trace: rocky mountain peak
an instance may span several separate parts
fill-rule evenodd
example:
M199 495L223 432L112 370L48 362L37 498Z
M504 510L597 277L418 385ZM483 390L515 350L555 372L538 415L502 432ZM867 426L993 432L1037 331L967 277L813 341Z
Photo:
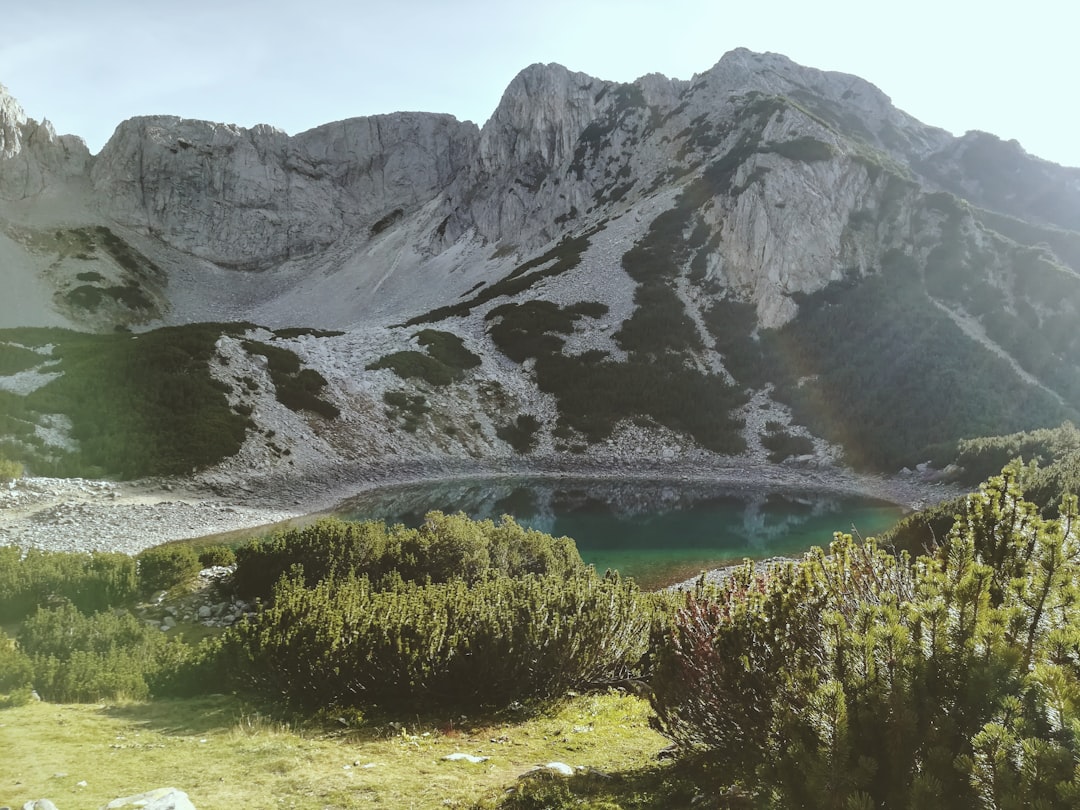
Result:
M90 156L83 140L74 136L58 136L49 120L39 122L27 117L19 103L0 84L0 198L18 200L36 196L50 187L59 187L58 180L83 174Z
M598 94L608 83L553 63L548 65L534 64L524 69L511 81L495 111L482 130L479 148L479 155L483 168L491 170L511 163L547 167L557 165L572 153L579 134L596 115Z
M0 158L6 159L11 158L18 154L21 148L21 131L27 120L25 113L20 105L10 94L5 86L0 83Z

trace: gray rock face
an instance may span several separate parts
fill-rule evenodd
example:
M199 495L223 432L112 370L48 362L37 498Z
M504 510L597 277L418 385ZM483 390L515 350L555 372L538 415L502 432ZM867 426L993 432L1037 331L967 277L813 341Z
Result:
M154 312L182 311L177 320L260 318L322 324L355 324L373 312L389 322L459 297L477 283L489 283L521 261L537 256L565 237L603 229L613 218L632 214L642 239L659 211L653 201L672 198L704 177L709 188L699 202L708 255L679 257L684 276L694 259L710 293L753 302L762 326L779 326L796 315L795 294L812 292L853 271L869 273L919 228L940 229L940 221L914 221L917 195L945 188L983 207L1065 228L1080 228L1080 171L1060 169L977 135L958 139L903 114L880 89L857 77L800 66L785 57L737 49L688 82L650 74L626 85L609 82L553 64L528 66L511 82L484 129L442 114L404 113L334 122L291 137L269 126L243 127L165 116L136 118L122 123L99 155L91 159L81 142L28 119L12 98L0 91L0 200L26 201L76 188L88 200L86 216L110 228L166 270L165 301ZM1017 194L1000 167L1011 160L1031 182ZM274 271L266 282L228 273L232 270ZM205 292L210 282L231 296L227 306ZM1032 246L1047 241L1062 256L1053 235L1036 234ZM1080 249L1061 260L1080 267ZM68 292L48 271L57 296ZM85 323L99 329L108 316Z
M392 222L444 189L471 157L478 134L474 124L442 115L401 113L332 123L290 138L280 130L261 125L251 129L171 117L136 118L123 123L102 150L90 174L107 214L124 225L142 230L189 254L232 269L260 269L318 252L350 229L370 228L382 220Z
M9 159L21 152L21 130L28 120L22 108L18 103L9 93L6 87L0 84L0 159Z
M5 87L0 84L0 200L21 200L41 194L47 187L84 174L90 156L84 142L75 136L58 137L49 121L39 123L27 117L21 107L8 93Z

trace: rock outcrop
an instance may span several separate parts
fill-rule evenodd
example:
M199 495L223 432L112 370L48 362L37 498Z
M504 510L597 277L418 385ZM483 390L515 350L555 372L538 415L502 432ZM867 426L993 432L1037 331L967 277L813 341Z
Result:
M40 195L50 186L54 187L83 175L86 171L90 155L83 141L75 136L58 136L48 120L39 123L27 117L21 107L9 94L4 86L0 84L0 200L19 201Z
M250 128L170 117L135 118L120 125L95 162L91 177L107 214L121 224L145 232L182 251L226 268L255 271L316 254L347 232L386 227L432 198L450 183L472 157L478 136L475 125L443 115L401 113L352 119L315 128L292 138L268 125Z

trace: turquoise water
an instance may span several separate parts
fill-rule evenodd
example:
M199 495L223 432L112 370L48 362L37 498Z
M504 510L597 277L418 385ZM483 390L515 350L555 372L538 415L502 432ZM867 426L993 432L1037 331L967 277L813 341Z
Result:
M637 579L644 588L660 587L695 576L700 571L748 558L796 555L815 545L828 546L834 531L856 532L865 537L880 533L895 523L904 512L900 507L876 500L825 493L736 489L730 487L686 482L541 479L494 479L431 483L390 488L366 493L341 506L340 514L351 519L377 519L417 526L427 511L464 512L472 518L495 518L508 513L521 524L558 536L573 537L584 560L602 571L609 568Z

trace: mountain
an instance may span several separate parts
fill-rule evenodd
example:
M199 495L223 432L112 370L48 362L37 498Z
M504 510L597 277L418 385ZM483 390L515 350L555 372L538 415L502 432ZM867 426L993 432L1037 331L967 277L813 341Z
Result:
M0 89L0 283L11 292L0 304L0 389L7 452L41 468L135 475L232 463L267 474L397 459L505 458L523 453L568 458L769 457L893 470L939 455L956 439L1045 427L1080 418L1080 170L1055 166L985 132L956 137L907 116L865 80L739 49L688 82L651 74L627 85L605 81L555 65L531 65L514 78L483 128L441 114L403 113L345 120L298 134L160 116L125 120L99 154L31 119ZM162 436L177 428L178 401L186 403L184 430L206 436L198 453ZM195 375L208 384L177 397ZM35 330L62 326L97 335Z

